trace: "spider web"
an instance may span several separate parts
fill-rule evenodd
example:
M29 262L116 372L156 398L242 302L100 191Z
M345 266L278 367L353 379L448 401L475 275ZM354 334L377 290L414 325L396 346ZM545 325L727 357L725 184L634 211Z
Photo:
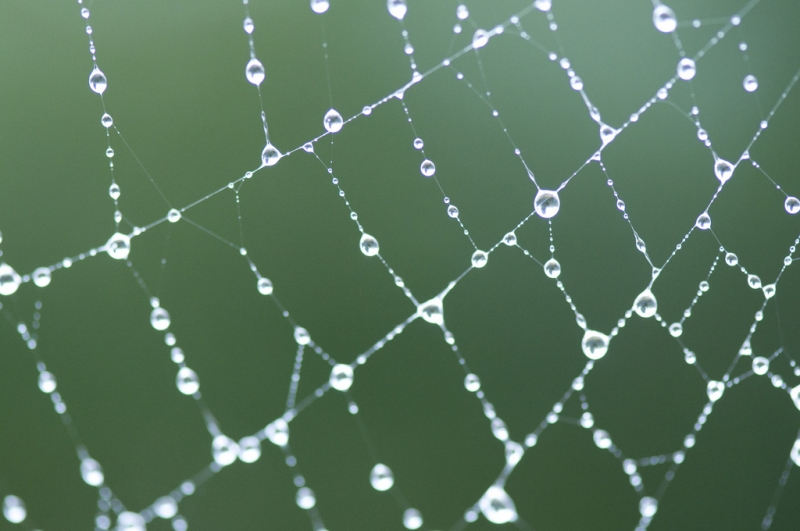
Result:
M20 73L7 79L5 105L44 106L34 121L22 111L7 126L6 172L24 175L4 186L2 257L4 408L0 493L6 520L32 528L201 529L246 527L334 529L453 529L514 526L520 529L673 528L794 529L798 485L789 475L800 462L797 297L800 288L792 267L798 242L796 84L800 59L792 34L799 10L791 2L752 1L742 4L536 3L339 5L209 5L192 15L188 7L84 5L42 9L20 4L9 9L8 44L41 40L52 61L5 46L4 62ZM80 49L90 45L90 92ZM74 113L61 120L65 100L76 103Z

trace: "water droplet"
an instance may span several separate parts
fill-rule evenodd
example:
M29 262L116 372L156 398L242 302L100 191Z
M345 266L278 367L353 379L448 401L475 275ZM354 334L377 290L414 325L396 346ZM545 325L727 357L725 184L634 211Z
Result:
M464 20L469 17L469 11L466 5L461 4L457 6L456 13L457 18L461 20Z
M577 76L574 76L570 78L570 84L573 89L577 91L579 91L584 88L584 84L581 78Z
M625 202L620 199L616 202L617 209L624 212L626 208Z
M127 259L131 248L130 237L120 233L114 233L108 241L105 246L106 251L111 258L123 260Z
M478 268L482 268L487 264L488 260L488 256L486 252L478 250L476 250L473 254L471 258L471 262L473 267Z
M432 177L435 172L435 164L431 161L426 159L421 163L420 170L423 176L428 177Z
M312 11L318 14L325 13L329 8L329 0L311 0L310 4Z
M420 138L415 138L413 142L413 144L414 148L420 150L423 148L424 144L422 139Z
M584 353L589 359L596 360L601 358L608 352L609 336L593 330L586 330L582 340L582 349Z
M297 326L294 330L294 338L296 342L300 345L305 345L309 344L310 340L310 336L308 332L305 328Z
M800 212L800 201L797 197L790 196L786 198L784 205L786 211L790 214L795 214Z
M265 78L265 71L263 66L261 62L256 58L252 58L246 65L246 77L249 82L257 86L261 84Z
M517 242L517 240L516 236L514 232L508 232L503 238L503 243L508 246L515 246Z
M366 233L361 235L360 244L360 248L362 253L367 256L376 256L379 252L379 244L377 240L372 236Z
M192 395L199 390L199 379L197 374L191 369L187 367L181 367L177 373L176 382L177 387L180 392L185 395Z
M82 18L87 19L88 19L90 15L90 11L87 8L83 7L80 11Z
M173 498L169 496L164 496L157 499L153 506L153 509L156 515L164 519L171 519L177 514L178 510L177 504Z
M114 154L114 150L110 147L108 147L105 153L108 158L113 158Z
M449 217L453 218L457 218L459 215L459 211L457 207L453 205L449 205L447 209L447 213Z
M145 520L140 514L127 511L124 511L117 516L117 522L115 531L146 531L146 524Z
M267 425L264 431L268 439L274 444L281 447L286 446L289 439L289 428L287 423L283 418L279 418Z
M649 288L648 288L637 296L634 302L634 309L638 315L644 318L649 318L656 314L657 308L657 302L655 297Z
M698 139L704 142L708 139L708 135L706 130L700 127L697 131L697 135Z
M724 390L724 384L721 382L712 380L707 383L707 393L708 397L711 402L715 402L721 398L723 394Z
M39 267L33 271L32 278L35 285L39 287L45 287L49 285L51 281L51 273L49 268L45 267Z
M330 385L335 389L341 391L346 391L352 386L354 373L352 368L348 365L344 364L336 364L332 369L329 380Z
M543 12L547 12L551 10L552 4L552 0L535 0L533 4L536 8Z
M800 437L795 442L790 453L790 457L795 464L800 468Z
M406 529L413 530L419 529L423 523L423 518L419 510L414 508L410 508L405 510L403 516L403 524Z
M278 162L282 155L271 143L267 143L261 154L262 161L264 166L273 166Z
M241 461L247 463L252 463L258 460L261 455L261 443L258 437L252 436L248 436L241 439L238 444L239 450L239 454L238 456Z
M273 285L271 281L264 277L260 277L257 282L257 288L259 292L263 295L270 295L273 291Z
M703 212L697 219L695 224L698 229L705 230L710 229L711 225L711 218L707 212Z
M734 266L738 264L738 258L736 254L729 252L727 254L726 252L725 260L726 264L730 266Z
M748 92L754 92L758 87L758 82L756 77L752 75L747 75L743 81L743 85L744 89Z
M98 487L103 485L104 481L104 474L101 465L94 459L87 457L81 461L80 467L80 471L82 478L87 485Z
M101 123L104 127L109 128L113 125L113 120L111 116L107 113L104 113L101 118Z
M436 297L420 305L417 310L417 313L426 321L433 324L442 325L444 321L443 316L443 309L442 300Z
M51 393L56 390L57 385L55 377L53 374L47 371L42 371L39 376L38 381L38 385L41 391L45 393Z
M89 79L89 85L92 91L98 94L102 95L107 87L107 79L104 73L100 69L95 66L90 74Z
M558 212L560 208L560 200L557 192L548 190L539 190L535 197L533 206L536 213L541 217L547 219L554 217Z
M676 16L672 9L663 4L659 4L654 8L653 15L653 22L657 30L658 30L664 33L670 33L676 30L677 24Z
M550 278L556 278L560 275L561 271L561 267L559 262L555 259L551 257L544 265L544 271L546 275Z
M470 373L466 375L464 381L464 385L466 389L470 392L477 392L481 386L479 377L474 374Z
M644 241L637 235L636 238L636 246L639 251L643 253L647 252L646 251L646 246Z
M212 455L215 462L221 466L226 466L232 464L237 459L239 452L239 448L237 443L225 435L217 435L212 442Z
M8 521L12 523L20 523L24 521L27 515L27 511L23 500L16 496L12 495L8 495L4 498L3 505L3 514Z
M682 335L683 329L682 324L678 322L674 322L676 323L672 323L669 327L669 330L670 334L674 337L679 337Z
M486 45L489 39L489 35L487 31L482 29L477 29L473 35L472 44L474 49L480 48Z
M645 496L640 500L639 507L640 514L645 518L652 518L656 514L658 506L658 501L654 498L649 496Z
M690 80L694 78L696 73L696 66L695 61L689 58L685 57L680 60L678 64L677 71L679 78L685 80Z
M115 200L119 198L121 193L121 190L118 184L114 183L111 184L109 188L109 196L113 199Z
M173 208L168 211L167 218L169 222L174 223L178 222L181 218L181 212L176 209Z
M715 162L714 168L715 176L719 179L721 183L725 183L732 176L734 169L733 165L729 162L723 159L717 158Z
M387 0L387 7L390 14L392 16L399 20L403 19L407 12L407 6L405 0Z
M171 359L174 363L178 364L184 361L185 357L183 350L179 346L171 349L170 355Z
M761 287L761 282L760 278L756 275L750 274L747 278L748 285L753 289L757 289Z
M243 27L244 31L248 34L252 34L255 28L253 20L249 17L246 17L243 22Z
M378 462L372 469L370 473L370 483L375 490L380 491L387 491L393 486L394 482L393 471L387 466Z
M604 146L614 140L619 131L608 125L601 122L600 125L600 134L601 140Z
M496 524L503 524L516 521L518 517L514 502L501 486L494 485L489 488L479 501L479 506L482 513L489 522Z
M343 125L343 121L342 117L339 112L334 109L330 109L325 115L323 121L324 127L328 132L333 133L337 133L342 129Z
M505 448L506 463L509 465L514 466L519 463L524 454L524 448L518 443L510 440L506 441Z
M774 283L762 287L763 292L766 299L768 299L772 298L775 294L776 289L776 285Z
M164 308L158 307L152 310L150 317L150 322L153 328L160 331L166 330L170 326L170 322L171 323L169 314Z
M761 356L753 358L752 367L753 372L757 375L763 375L767 373L769 369L769 360Z
M607 449L612 445L612 441L608 432L604 430L598 430L600 429L594 431L593 435L593 439L597 447L601 449Z

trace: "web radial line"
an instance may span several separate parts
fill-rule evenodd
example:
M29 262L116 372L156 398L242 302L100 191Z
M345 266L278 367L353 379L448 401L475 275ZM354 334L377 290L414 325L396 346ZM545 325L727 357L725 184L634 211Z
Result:
M173 208L170 202L164 194L153 178L129 144L122 134L120 130L115 126L113 126L115 131L127 148L149 180L160 196L166 204L168 208Z
M788 480L792 469L796 464L790 456L778 481L778 484L773 494L770 504L762 521L761 527L762 531L767 531L771 526L775 515L777 511L777 507L782 495L783 491ZM798 432L797 440L800 440L800 432Z
M300 375L302 367L304 350L304 345L298 345L292 376L291 376L289 393L287 398L286 409L287 411L293 408L295 404L296 396L300 380Z
M240 247L228 240L220 236L206 228L196 223L187 217L183 216L181 219L185 221L206 233L211 236L234 249L239 250Z

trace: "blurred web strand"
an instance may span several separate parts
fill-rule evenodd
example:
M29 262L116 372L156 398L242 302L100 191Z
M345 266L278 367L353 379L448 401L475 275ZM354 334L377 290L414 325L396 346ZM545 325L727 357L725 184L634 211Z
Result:
M677 73L618 129L605 124L564 52L550 0L538 0L488 31L479 28L464 5L458 7L456 18L470 22L475 32L471 43L421 74L418 69L413 45L403 20L408 9L405 0L387 0L388 13L398 20L412 75L410 82L345 121L333 107L323 119L326 132L282 155L271 145L260 86L265 77L263 66L256 56L248 0L243 0L245 15L243 26L251 52L244 76L257 88L266 143L262 166L178 210L174 209L107 113L103 98L108 82L98 65L91 26L86 25L93 65L89 86L101 97L111 180L109 194L114 201L116 234L106 244L20 277L7 265L0 266L0 294L9 295L30 281L42 288L50 283L51 273L103 252L125 261L152 305L151 326L162 332L178 371L176 383L180 392L194 398L212 438L212 463L140 512L129 511L108 486L101 467L84 446L56 387L56 381L36 350L42 304L37 300L30 327L1 305L4 315L34 355L39 373L39 389L48 394L75 445L83 480L98 489L97 530L113 526L122 531L141 531L156 517L170 520L175 531L185 531L189 524L178 512L180 502L225 467L239 460L249 464L260 458L262 441L268 440L281 448L287 465L293 470L298 506L307 512L314 531L325 530L314 494L299 471L298 460L289 446L289 425L294 418L331 389L342 392L375 466L369 479L377 491L389 490L397 503L405 528L416 529L423 525L423 515L395 485L393 471L383 463L350 391L356 369L418 318L438 326L464 372L466 390L476 395L490 424L491 431L503 444L507 463L484 493L450 529L461 530L482 515L492 523L512 523L522 530L534 529L520 515L503 486L515 467L548 427L560 421L590 429L596 446L616 456L640 501L637 531L646 530L657 512L659 503L718 400L731 388L752 376L766 375L777 389L785 391L800 410L800 385L791 389L782 376L769 370L771 360L785 355L797 376L800 369L782 346L768 358L754 357L750 344L769 301L775 295L781 275L792 262L800 237L794 240L773 284L763 285L759 277L749 272L711 229L711 216L707 213L740 163L750 159L749 151L800 77L799 69L734 163L719 158L700 122L697 106L687 113L666 98L677 83L688 82L692 102L696 101L691 81L697 64L760 0L750 0L733 17L711 21L724 26L691 59L686 53L675 29L689 25L699 27L703 22L679 23L669 6L653 0L653 23L660 32L671 34L680 58ZM272 299L294 331L297 348L284 414L257 432L238 441L228 438L200 395L198 375L187 366L184 353L169 329L171 318L128 259L130 241L164 222L178 223L181 219L239 252L256 277L258 291ZM338 362L313 341L309 332L297 324L273 292L273 286L246 253L239 202L242 185L257 172L300 150L314 155L327 172L361 234L360 248L366 256L376 256L416 309L408 317L349 364ZM471 270L485 267L492 252L502 245L515 248L538 264L547 276L554 279L584 333L582 349L589 361L545 417L521 442L511 440L507 426L480 387L480 378L472 373L444 319L444 299ZM400 101L421 157L421 174L434 180L443 196L448 215L457 221L474 249L471 266L434 297L420 304L403 280L379 253L378 240L366 232L333 171L333 155L327 164L316 153L314 144L329 135L333 154L333 136L352 121L395 99ZM434 162L428 159L403 94L431 75L442 70L452 71L491 112L536 189L535 209L486 251L481 251L437 178ZM654 319L681 345L687 363L695 366L707 390L708 400L680 448L673 453L632 459L616 446L608 432L596 427L584 389L585 379L633 314ZM713 170L720 183L705 209L660 267L655 265L626 210L625 203L602 160L602 151L652 106L663 101L673 106L696 126L698 139L708 147L714 159ZM514 34L547 55L567 73L572 90L579 92L590 116L598 124L601 146L555 190L542 189L494 106L479 50L504 33ZM552 222L560 207L559 194L588 164L599 164L618 208L631 230L635 244L652 269L652 279L608 335L590 329L560 279ZM709 286L708 282L720 261L741 271L750 287L765 294L744 341L721 380L712 380L681 338L684 323ZM657 300L652 291L658 276L696 229L710 231L720 248L695 296L679 320L669 324L657 311ZM125 220L119 209L120 188L115 181L110 131L112 127L170 209L166 216L125 234L119 232L120 223ZM240 238L240 246L185 217L185 212L227 189L234 189ZM550 260L541 261L517 243L515 231L535 215L548 220ZM296 399L305 355L311 351L331 366L331 378L306 397ZM550 52L524 30L521 19L535 12L543 12L560 53ZM769 529L792 467L800 464L800 432L762 522L762 530ZM452 63L473 51L483 87L482 93ZM27 519L23 500L11 494L4 499L3 515L16 524ZM648 492L638 469L663 464L670 465L660 484ZM785 191L755 160L750 161L786 198L785 209L792 215L800 211L800 202ZM563 407L577 393L582 413L579 419L562 416ZM329 97L334 102L323 18L323 47ZM741 357L752 357L752 368L739 376L731 376ZM329 0L311 0L311 9L322 16L329 8ZM748 74L743 87L749 92L757 90L757 79ZM90 11L81 6L80 14L88 22ZM454 35L464 28L457 22Z

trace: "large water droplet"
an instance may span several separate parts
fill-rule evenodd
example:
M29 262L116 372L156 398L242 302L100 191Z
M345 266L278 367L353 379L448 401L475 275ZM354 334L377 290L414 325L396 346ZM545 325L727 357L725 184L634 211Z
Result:
M646 246L644 241L637 235L635 241L637 249L641 252L644 253L646 252Z
M655 297L649 288L638 295L634 302L634 309L638 315L644 318L649 318L656 314L657 308L657 302Z
M164 496L157 499L153 506L153 509L156 515L164 519L171 519L177 514L178 510L177 504L173 498L169 496Z
M170 322L171 323L169 314L164 308L158 307L152 310L150 318L150 321L153 328L160 331L166 330L170 326Z
M260 277L257 282L257 288L259 292L263 295L270 295L273 291L273 285L271 281L264 277Z
M323 121L324 128L331 133L337 133L342 129L343 125L343 121L342 117L339 112L332 108L325 115Z
M491 425L491 429L493 434L498 440L502 441L506 441L509 436L508 429L505 423L502 419L496 417L492 419ZM492 414L494 414L494 410L492 408Z
M500 486L494 485L488 489L479 502L480 509L485 518L490 522L496 524L503 524L516 521L518 517L515 505L513 501L507 493Z
M12 523L20 523L24 521L27 515L27 511L23 500L16 496L12 495L8 495L4 498L3 505L3 514L8 521Z
M419 510L413 508L409 508L404 512L403 517L403 524L406 529L413 530L419 529L423 523L423 519L422 515Z
M546 275L550 278L556 278L560 275L561 271L561 267L559 262L554 258L550 258L544 265L544 271Z
M316 503L316 499L315 494L310 488L306 487L301 487L298 491L296 495L296 502L299 507L306 510L310 509L314 507Z
M800 410L800 385L799 385L795 387L790 391L790 395L796 407Z
M670 325L669 328L670 335L674 337L679 337L682 335L683 329L682 324L679 322L675 322Z
M89 85L92 91L98 94L102 95L107 87L107 79L104 73L100 69L95 66L90 74L89 79Z
M601 141L604 146L614 140L619 131L608 125L601 122L599 131L600 133Z
M376 238L366 233L363 233L359 245L362 253L367 256L376 256L379 252L379 244Z
M752 274L749 274L747 278L748 285L753 289L759 289L761 286L761 282L760 278L756 275Z
M549 190L539 190L535 197L533 206L536 213L541 217L547 219L554 217L558 212L560 208L560 200L557 192Z
M118 515L115 531L146 531L146 524L145 520L140 514L127 511L124 511Z
M127 259L131 248L130 237L121 233L114 233L108 241L105 247L106 251L111 258L123 260Z
M790 214L795 214L800 212L800 200L796 197L790 196L786 198L784 205L786 211Z
M474 34L472 40L473 48L477 49L483 47L487 44L489 39L489 35L487 31L482 29L477 29Z
M379 463L374 466L370 474L370 482L373 488L378 491L385 491L389 489L393 486L394 482L393 472L388 466Z
M607 449L612 445L612 441L608 432L607 431L598 429L594 431L593 435L593 439L597 447L601 449Z
M795 442L790 453L790 457L795 464L800 468L800 437Z
M582 340L582 349L584 353L589 359L596 360L602 358L607 353L609 341L609 337L602 333L592 330L586 330Z
M707 393L708 397L711 402L715 402L721 398L723 394L725 387L723 383L718 381L710 380L707 385Z
M407 6L405 0L387 0L387 7L390 14L392 16L399 20L403 19L407 12Z
M477 392L480 388L481 384L478 376L472 373L468 373L465 378L464 383L465 388L470 392Z
M697 219L695 224L698 229L705 230L710 229L711 225L711 218L707 212L703 212Z
M51 273L49 268L45 267L40 267L35 269L32 275L32 278L35 285L39 287L45 287L49 285L51 281Z
M112 183L109 188L109 195L111 198L115 200L119 198L121 194L121 190L118 184L116 183Z
M174 223L178 222L181 218L181 213L178 209L173 208L168 211L167 218L170 223Z
M310 336L308 332L305 328L297 326L294 330L294 338L296 342L300 345L306 345L310 343Z
M267 143L261 154L262 161L264 166L273 166L278 162L282 155L271 143Z
M754 92L758 87L758 82L756 77L752 75L747 75L743 81L743 85L744 89L748 92Z
M768 299L772 298L775 294L776 289L776 285L774 283L762 287L762 290L766 299Z
M109 128L113 125L113 120L111 116L107 113L104 113L101 118L101 123L104 127Z
M664 33L670 33L676 30L677 24L676 16L672 9L667 6L659 3L654 9L652 18L656 29Z
M428 177L432 177L435 172L435 164L430 160L426 159L421 163L420 170L423 176Z
M256 58L252 58L246 65L246 77L249 82L257 86L261 84L265 78L265 71L263 66L261 62Z
M654 498L649 496L645 496L640 500L639 507L640 514L645 518L652 518L656 514L658 506L658 501Z
M734 266L738 264L738 258L736 254L729 252L727 254L726 252L725 260L726 264L730 266Z
M677 71L679 77L684 80L692 80L696 73L696 65L694 60L686 57L685 57L680 60L678 64Z
M191 369L187 367L181 367L177 373L176 382L177 387L180 392L185 395L192 395L199 390L199 379L197 374Z
M94 459L87 457L81 461L80 468L81 477L87 485L98 487L103 485L104 481L104 474L101 465Z
M217 435L212 442L212 455L215 462L223 467L231 464L237 459L239 452L239 448L237 443L225 435Z
M767 358L759 356L752 359L752 368L753 372L757 375L763 375L767 373L769 369L769 361Z
M253 20L249 17L246 17L243 22L243 27L244 31L248 34L252 34L255 28Z
M483 268L487 264L488 260L488 254L485 252L480 250L476 250L473 254L471 258L471 263L474 268Z
M329 8L329 0L311 0L310 4L312 11L318 14L325 13Z
M329 380L330 385L335 389L341 391L345 391L349 389L353 382L354 371L349 365L343 364L336 364L332 369Z
M433 324L442 325L444 321L443 318L443 309L442 300L437 297L419 305L417 312L425 321Z
M729 162L723 159L717 158L715 162L714 169L715 174L718 179L721 183L725 183L732 176L734 169L733 165Z
M267 425L264 431L268 439L275 445L283 447L288 443L289 437L289 428L287 423L283 418L279 418Z
M48 371L44 371L40 373L38 380L38 385L41 391L48 394L54 392L57 386L57 383L54 375Z
M240 440L238 444L239 450L239 459L243 462L248 463L252 463L258 460L261 455L261 447L260 438L253 436L246 436Z
M449 205L447 208L447 213L449 217L454 218L458 218L459 214L459 209L454 205Z
M515 246L517 242L517 238L514 232L510 232L503 236L503 243L508 246Z

